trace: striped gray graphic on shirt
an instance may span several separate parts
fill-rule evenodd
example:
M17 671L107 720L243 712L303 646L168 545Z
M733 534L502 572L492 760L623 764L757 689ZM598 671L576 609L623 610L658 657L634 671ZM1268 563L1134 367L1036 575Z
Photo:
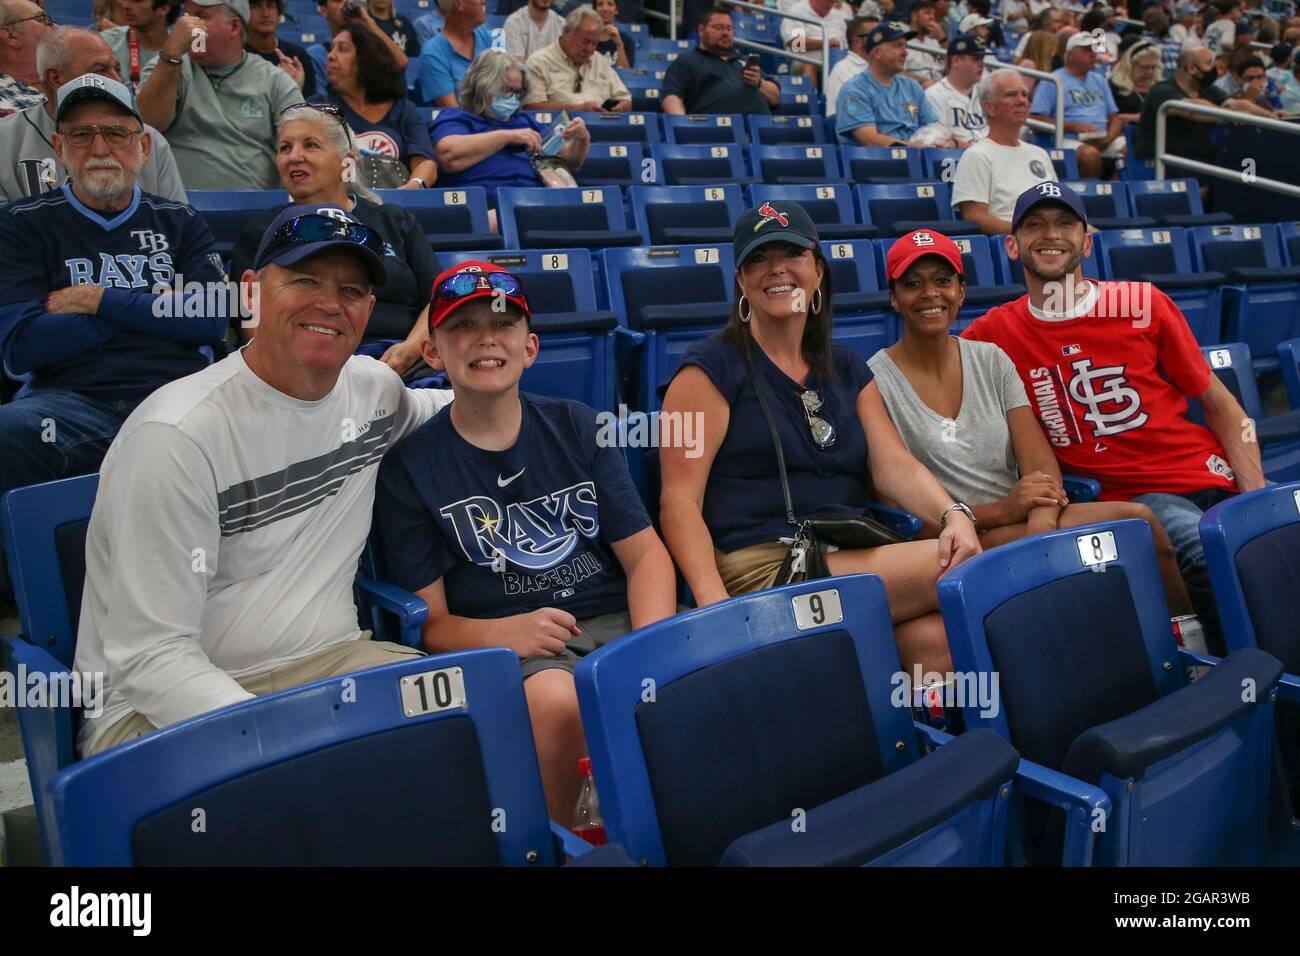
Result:
M339 491L348 477L379 461L389 445L394 422L393 415L374 420L365 434L323 455L289 465L285 469L233 485L218 494L220 531L223 537L259 529L276 521L294 516L319 504Z

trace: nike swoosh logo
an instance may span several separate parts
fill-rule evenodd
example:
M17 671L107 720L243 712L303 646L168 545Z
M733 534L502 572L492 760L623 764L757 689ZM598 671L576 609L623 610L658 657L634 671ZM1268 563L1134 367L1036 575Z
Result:
M507 486L523 474L526 468L519 471L519 472L509 478L504 479L498 476L497 481L498 487L503 488Z

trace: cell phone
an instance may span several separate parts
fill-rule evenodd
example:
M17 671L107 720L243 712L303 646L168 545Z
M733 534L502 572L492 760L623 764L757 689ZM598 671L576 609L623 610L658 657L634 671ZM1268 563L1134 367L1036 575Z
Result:
M606 111L611 110L619 103L619 99L611 97L603 102L601 105L601 109Z
M341 11L344 17L351 18L360 16L363 6L360 0L346 0Z
M752 54L747 57L745 65L746 69L760 66L761 58L759 54Z

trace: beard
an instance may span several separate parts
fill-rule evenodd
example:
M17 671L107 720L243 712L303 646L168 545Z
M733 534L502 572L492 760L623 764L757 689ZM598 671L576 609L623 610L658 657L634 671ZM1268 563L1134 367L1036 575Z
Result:
M1068 275L1073 275L1079 266L1082 259L1082 247L1071 247L1071 254L1066 263L1057 269L1046 272L1038 263L1035 254L1027 250L1021 252L1022 265L1025 271L1034 275L1041 280L1047 282L1059 281Z
M119 165L114 168L104 166L90 169L83 168L76 180L79 187L90 197L98 202L111 203L130 191L133 184L124 167Z

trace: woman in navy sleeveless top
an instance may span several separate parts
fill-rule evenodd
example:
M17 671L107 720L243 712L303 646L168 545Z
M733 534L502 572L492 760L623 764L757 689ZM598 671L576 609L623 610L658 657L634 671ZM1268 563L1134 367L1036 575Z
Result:
M831 341L832 307L831 273L820 250L815 226L801 207L787 201L746 211L736 226L735 302L726 328L689 348L665 396L663 413L699 414L704 436L702 447L661 449L661 523L668 546L700 605L772 586L794 531L787 518L771 435L746 368L747 350L781 438L796 519L862 513L870 501L872 482L882 495L936 526L947 516L940 538L829 554L832 574L876 573L886 585L902 663L944 673L952 670L935 585L942 571L981 551L973 525L930 473L908 452L886 415L866 426L866 387L871 378L863 355Z

